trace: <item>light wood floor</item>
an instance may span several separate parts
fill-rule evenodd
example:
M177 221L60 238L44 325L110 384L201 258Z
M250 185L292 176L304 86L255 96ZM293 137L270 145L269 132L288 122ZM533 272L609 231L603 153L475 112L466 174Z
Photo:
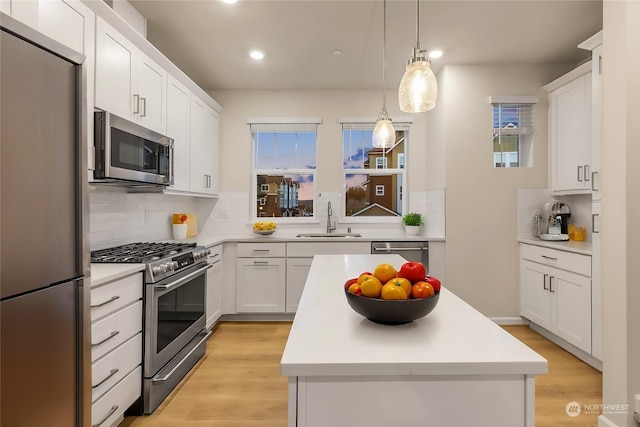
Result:
M120 427L216 427L287 426L287 378L280 376L279 365L291 324L287 322L220 322L207 344L207 353L190 373L152 415L139 417L127 417ZM569 417L564 410L568 402L575 401L582 405L602 403L601 391L602 385L601 373L573 356L526 326L506 326L505 329L547 359L549 363L549 373L536 377L536 427L580 426L597 427L597 414L581 414L574 418Z

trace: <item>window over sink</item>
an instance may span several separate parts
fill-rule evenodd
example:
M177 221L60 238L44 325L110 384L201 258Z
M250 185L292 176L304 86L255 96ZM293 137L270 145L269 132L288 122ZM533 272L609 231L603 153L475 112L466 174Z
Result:
M253 174L252 197L254 208L252 216L254 220L261 218L289 218L298 220L315 218L316 194L316 157L317 127L321 120L312 118L280 119L267 118L247 120L251 129L253 148Z

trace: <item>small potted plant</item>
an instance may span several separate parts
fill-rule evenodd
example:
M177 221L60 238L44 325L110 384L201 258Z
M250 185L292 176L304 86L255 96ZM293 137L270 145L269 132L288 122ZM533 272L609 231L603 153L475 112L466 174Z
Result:
M420 227L423 223L422 215L418 213L406 213L402 218L402 223L404 224L406 233L408 234L415 235L419 234Z

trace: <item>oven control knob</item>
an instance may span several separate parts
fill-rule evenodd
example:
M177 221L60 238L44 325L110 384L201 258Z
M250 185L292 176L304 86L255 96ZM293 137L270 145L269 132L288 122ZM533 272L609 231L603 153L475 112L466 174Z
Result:
M156 266L152 267L152 273L155 275L161 274L162 272L161 267L159 266Z
M173 261L171 262L172 270L177 270L178 268L178 263L177 261Z

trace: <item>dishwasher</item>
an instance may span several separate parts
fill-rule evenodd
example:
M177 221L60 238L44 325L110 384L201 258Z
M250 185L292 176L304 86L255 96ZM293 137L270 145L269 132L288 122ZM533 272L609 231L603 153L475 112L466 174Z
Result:
M428 241L372 241L371 246L371 254L398 254L408 261L420 262L424 264L424 265L428 272L428 261L429 257L428 248Z

